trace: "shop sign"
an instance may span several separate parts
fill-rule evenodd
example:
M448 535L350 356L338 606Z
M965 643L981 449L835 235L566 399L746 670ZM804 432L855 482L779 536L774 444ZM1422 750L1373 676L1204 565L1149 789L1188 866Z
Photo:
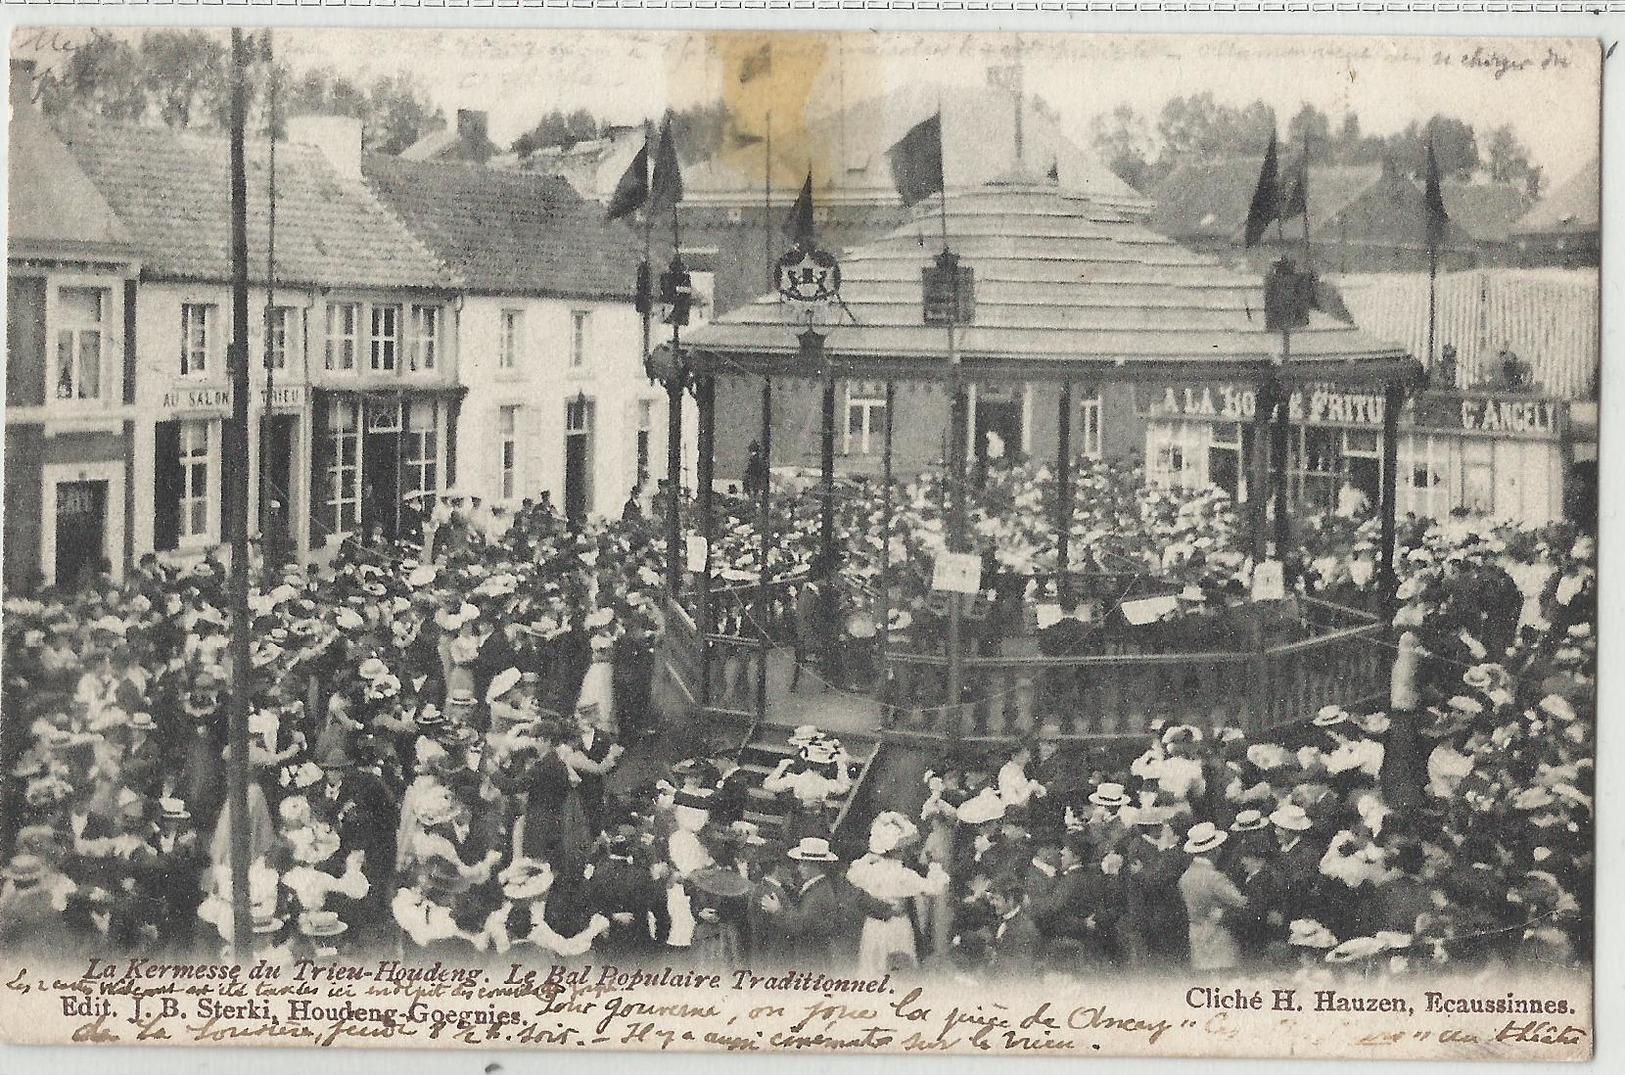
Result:
M161 406L166 410L177 412L194 411L229 411L232 406L232 392L226 388L205 388L176 386L164 394Z
M193 412L226 412L232 410L233 396L230 388L210 388L186 386L176 386L162 396L162 409L176 413ZM286 409L302 408L305 403L305 388L302 384L273 387L269 393L262 386L253 396L261 408Z
M1461 429L1470 431L1530 433L1553 433L1557 428L1556 401L1540 399L1477 398L1465 396L1461 399L1459 414Z
M1426 393L1408 401L1400 422L1411 427L1488 433L1553 434L1561 430L1563 401L1539 398L1447 393ZM1256 392L1254 388L1231 384L1152 387L1142 411L1146 418L1192 417L1224 421L1251 421L1256 413ZM1295 423L1382 428L1386 400L1381 392L1345 391L1326 384L1293 391L1289 401L1290 419Z

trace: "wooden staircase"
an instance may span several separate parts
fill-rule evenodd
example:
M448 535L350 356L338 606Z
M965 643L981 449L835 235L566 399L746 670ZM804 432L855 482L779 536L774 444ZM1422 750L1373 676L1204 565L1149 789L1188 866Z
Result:
M758 825L763 835L770 839L783 839L787 822L787 796L775 795L761 788L759 783L775 771L783 759L796 757L797 748L788 744L789 729L768 725L758 725L752 730L740 753L740 765L752 778L745 819ZM881 744L878 738L856 734L842 734L839 738L853 761L853 782L848 794L840 800L831 835L841 829L852 807L859 801L868 776L880 754Z

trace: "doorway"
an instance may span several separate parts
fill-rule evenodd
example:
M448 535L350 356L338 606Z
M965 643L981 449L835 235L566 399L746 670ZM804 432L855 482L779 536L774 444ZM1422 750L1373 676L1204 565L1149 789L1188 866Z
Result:
M56 486L55 522L56 530L54 577L59 588L78 589L94 580L106 555L106 512L108 483L104 481L59 482Z
M396 432L368 432L363 436L361 520L364 538L370 540L374 527L381 528L385 540L394 541L399 534L400 434Z
M571 523L581 523L592 509L592 465L593 401L581 398L566 403L564 508L566 517Z
M984 390L979 390L975 408L975 459L983 469L991 462L1011 462L1020 454L1022 449L1022 423L1023 407L1021 397L1007 390L999 394L1002 398Z
M295 432L298 419L295 415L272 414L266 421L263 432L264 440L262 456L265 484L262 490L262 529L267 555L272 563L283 563L291 549L293 536L291 527L293 458L296 446Z

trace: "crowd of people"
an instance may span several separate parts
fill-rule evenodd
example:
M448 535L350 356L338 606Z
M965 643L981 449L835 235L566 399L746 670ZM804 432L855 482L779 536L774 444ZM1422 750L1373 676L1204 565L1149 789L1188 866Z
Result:
M975 753L948 746L922 778L892 776L866 810L832 826L857 774L839 741L812 726L790 732L784 762L764 773L742 763L739 742L682 722L662 737L649 691L662 624L659 520L568 525L537 504L495 536L450 523L429 548L346 546L322 569L267 568L253 594L248 884L256 955L270 960L376 951L476 961L531 947L544 959L603 958L875 972L919 966L966 978L1269 966L1332 974L1342 962L1397 975L1444 963L1585 961L1590 951L1595 673L1595 544L1570 528L1406 528L1391 705L1379 713L1327 707L1304 724L1253 736L1236 727L1161 726L1132 751L1065 743L1053 723L1030 740ZM224 701L230 690L224 570L209 558L182 571L147 558L125 583L6 599L4 620L6 865L0 887L0 949L222 955L233 932ZM1234 510L1216 493L1128 493L1098 474L1101 517L1077 535L1080 548L1147 557L1183 586L1202 586L1245 565L1222 521ZM1323 524L1291 584L1306 593L1370 589L1359 525ZM868 503L848 510L846 572L870 571ZM1127 536L1105 516L1131 509L1165 529ZM928 546L940 530L922 522L896 539ZM749 529L729 527L743 564ZM796 568L797 543L784 542L783 569ZM1164 560L1169 535L1191 548Z

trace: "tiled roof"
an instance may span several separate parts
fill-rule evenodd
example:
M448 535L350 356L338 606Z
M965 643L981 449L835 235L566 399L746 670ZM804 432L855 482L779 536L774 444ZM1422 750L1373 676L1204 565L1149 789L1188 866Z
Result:
M1175 169L1154 192L1156 204L1150 224L1158 233L1182 239L1239 237L1245 222L1264 158L1246 157L1186 164ZM1312 226L1331 219L1378 181L1381 169L1374 167L1310 167L1308 197ZM1291 170L1283 165L1283 183ZM1282 225L1286 231L1296 217Z
M143 264L143 274L151 278L226 282L230 279L230 201L227 140L222 137L80 120L64 123L59 135L130 233ZM443 289L452 283L444 267L358 181L340 177L317 148L280 142L276 146L276 274L278 283L338 287L403 287ZM269 212L268 143L252 140L247 147L250 280L264 283Z
M1600 200L1600 158L1594 156L1578 173L1557 187L1512 227L1512 233L1519 234L1567 232L1593 232L1599 230Z
M1163 375L1175 370L1187 376L1267 367L1281 353L1280 333L1265 331L1261 277L1234 271L1086 198L1065 196L1048 187L992 185L948 198L948 228L952 248L975 274L975 320L956 332L956 348L968 368L1044 370L1064 364L1102 376ZM827 329L830 353L860 372L866 362L910 364L942 370L945 331L921 322L921 269L930 264L937 248L912 224L844 255L842 293L847 312ZM748 364L752 355L779 363L796 352L794 313L773 297L764 297L691 333L684 342L727 363ZM1359 377L1361 361L1374 361L1392 370L1407 359L1403 349L1317 312L1308 326L1291 334L1292 364L1298 368Z
M641 251L629 229L605 221L601 205L583 199L560 177L456 163L414 162L377 155L363 157L363 173L372 189L451 270L463 287L474 293L566 296L584 298L631 298Z

